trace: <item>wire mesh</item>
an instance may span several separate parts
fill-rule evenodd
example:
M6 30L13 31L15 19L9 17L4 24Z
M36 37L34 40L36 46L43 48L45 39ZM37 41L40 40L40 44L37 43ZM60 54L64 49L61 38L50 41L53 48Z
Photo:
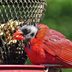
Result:
M1 14L0 18L0 22L5 22L11 19L18 20L23 19L24 21L24 18L27 22L28 19L32 19L32 22L36 22L35 23L40 21L41 18L45 10L45 1L43 0L0 0L0 16Z
M0 0L0 64L24 64L27 58L25 51L24 53L24 48L22 46L23 42L18 41L14 40L13 41L13 37L12 36L15 31L21 26L23 25L21 24L30 24L39 23L41 19L44 15L45 8L46 4L45 0Z

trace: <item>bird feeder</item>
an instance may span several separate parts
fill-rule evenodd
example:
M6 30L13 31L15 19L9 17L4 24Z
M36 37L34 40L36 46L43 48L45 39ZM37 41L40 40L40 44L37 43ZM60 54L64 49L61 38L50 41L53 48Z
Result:
M24 64L27 58L25 51L24 53L24 48L22 46L23 43L20 41L14 40L12 34L13 36L13 34L18 28L22 26L22 24L30 24L39 23L43 17L44 15L46 4L45 0L0 0L0 64Z

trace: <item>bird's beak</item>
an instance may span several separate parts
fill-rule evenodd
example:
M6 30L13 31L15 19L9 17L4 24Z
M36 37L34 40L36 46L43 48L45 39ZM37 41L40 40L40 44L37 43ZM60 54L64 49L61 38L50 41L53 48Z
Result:
M13 39L18 40L25 40L23 33L19 30L17 31L13 34Z

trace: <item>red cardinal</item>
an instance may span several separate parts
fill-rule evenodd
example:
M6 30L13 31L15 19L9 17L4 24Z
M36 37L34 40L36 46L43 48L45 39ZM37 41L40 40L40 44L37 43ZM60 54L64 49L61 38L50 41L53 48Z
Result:
M72 65L72 42L70 40L66 39L66 37L62 34L59 32L52 29L49 29L48 26L47 26L43 24L38 24L37 26L31 25L25 25L19 30L15 33L14 34L14 39L21 40L26 40L28 41L25 47L25 50L29 58L33 64L59 64L65 67L71 67Z

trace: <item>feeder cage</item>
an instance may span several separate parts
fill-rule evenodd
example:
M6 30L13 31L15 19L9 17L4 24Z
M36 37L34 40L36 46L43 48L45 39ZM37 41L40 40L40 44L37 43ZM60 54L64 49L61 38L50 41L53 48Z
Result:
M24 25L22 24L30 24L39 23L42 18L43 18L45 10L46 4L45 0L0 0L0 64L25 64L25 62L27 58L27 56L25 52L23 47L21 46L23 46L23 42L19 41L13 39L13 33L20 27Z

